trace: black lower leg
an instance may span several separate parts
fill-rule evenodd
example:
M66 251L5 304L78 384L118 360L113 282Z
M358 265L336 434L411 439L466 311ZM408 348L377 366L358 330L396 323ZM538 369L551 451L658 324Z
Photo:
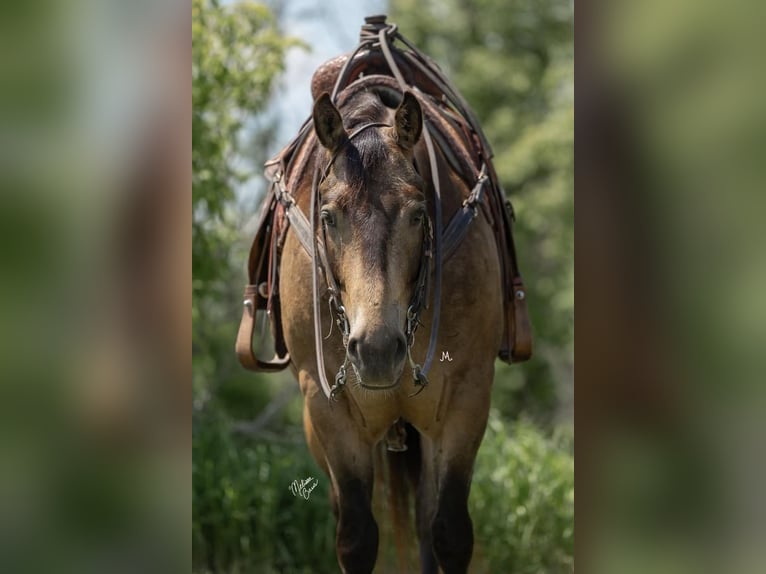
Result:
M467 506L469 487L469 480L449 474L442 482L439 490L437 511L432 524L433 547L440 566L446 574L465 574L470 563L473 547L473 529Z
M351 574L362 574L371 573L376 561L378 545L378 528L371 510L370 498L371 494L370 490L360 479L352 479L339 483L338 512L339 517L337 526L336 549L339 562L344 572Z
M421 574L437 574L438 570L438 566L433 549L433 539L431 533L431 524L433 516L432 509L427 505L425 496L419 492L418 496L419 500L416 510L416 515L419 543L419 550L421 569Z

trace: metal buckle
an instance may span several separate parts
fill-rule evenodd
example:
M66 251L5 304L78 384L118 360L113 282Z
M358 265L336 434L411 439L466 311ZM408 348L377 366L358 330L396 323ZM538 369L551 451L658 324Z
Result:
M414 393L409 394L408 397L413 397L418 395L429 383L429 382L425 375L422 373L421 366L416 364L412 370L413 381L417 389Z
M337 395L342 391L345 386L346 382L346 363L344 362L341 366L338 372L335 377L335 381L333 386L330 390L330 399L336 401L337 401Z

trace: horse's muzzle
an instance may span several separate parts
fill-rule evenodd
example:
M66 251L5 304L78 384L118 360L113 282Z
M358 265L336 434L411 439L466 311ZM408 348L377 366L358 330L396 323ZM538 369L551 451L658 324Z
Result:
M359 376L361 385L370 389L383 389L390 388L396 385L402 373L406 357L406 343L403 333L392 330L383 328L364 332L357 335L352 334L349 340L347 349L348 357Z

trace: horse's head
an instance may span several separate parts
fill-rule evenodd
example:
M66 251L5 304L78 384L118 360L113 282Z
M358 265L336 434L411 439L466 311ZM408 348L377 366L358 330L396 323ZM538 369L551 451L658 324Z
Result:
M416 285L421 263L421 250L426 232L425 184L414 168L412 151L422 132L422 110L414 94L405 93L396 109L386 106L376 94L360 94L341 107L343 117L326 93L314 103L313 120L318 140L327 151L320 160L322 167L330 166L319 186L321 200L319 211L329 265L339 286L349 325L347 355L363 386L370 388L386 388L395 385L402 373L407 354L406 327L407 312Z

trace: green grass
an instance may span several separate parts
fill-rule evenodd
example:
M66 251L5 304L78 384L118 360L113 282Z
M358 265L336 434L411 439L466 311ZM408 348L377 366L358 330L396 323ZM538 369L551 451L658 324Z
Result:
M334 547L335 525L328 499L328 480L310 457L299 428L289 427L277 440L257 441L232 433L230 420L214 407L194 416L193 565L197 573L338 573ZM551 437L527 422L507 423L493 410L477 460L470 500L475 536L475 548L471 572L482 573L556 574L573 572L573 517L574 497L573 431L559 428ZM293 496L289 489L292 481L310 476L320 479L309 500ZM381 548L381 564L390 553ZM378 516L378 522L387 521L389 516Z
M497 413L493 412L477 459L469 503L474 524L475 546L472 572L513 572L519 574L553 574L573 572L574 532L574 480L573 435L571 428L559 428L550 438L530 423L522 422L510 424L503 421Z
M255 572L267 574L273 572L306 573L337 572L334 544L335 526L328 499L328 482L309 454L301 435L285 435L286 440L278 442L258 442L233 434L228 420L213 409L197 417L194 423L193 466L193 562L195 571L236 573ZM319 483L308 500L293 496L289 489L291 481L310 476L320 478Z

